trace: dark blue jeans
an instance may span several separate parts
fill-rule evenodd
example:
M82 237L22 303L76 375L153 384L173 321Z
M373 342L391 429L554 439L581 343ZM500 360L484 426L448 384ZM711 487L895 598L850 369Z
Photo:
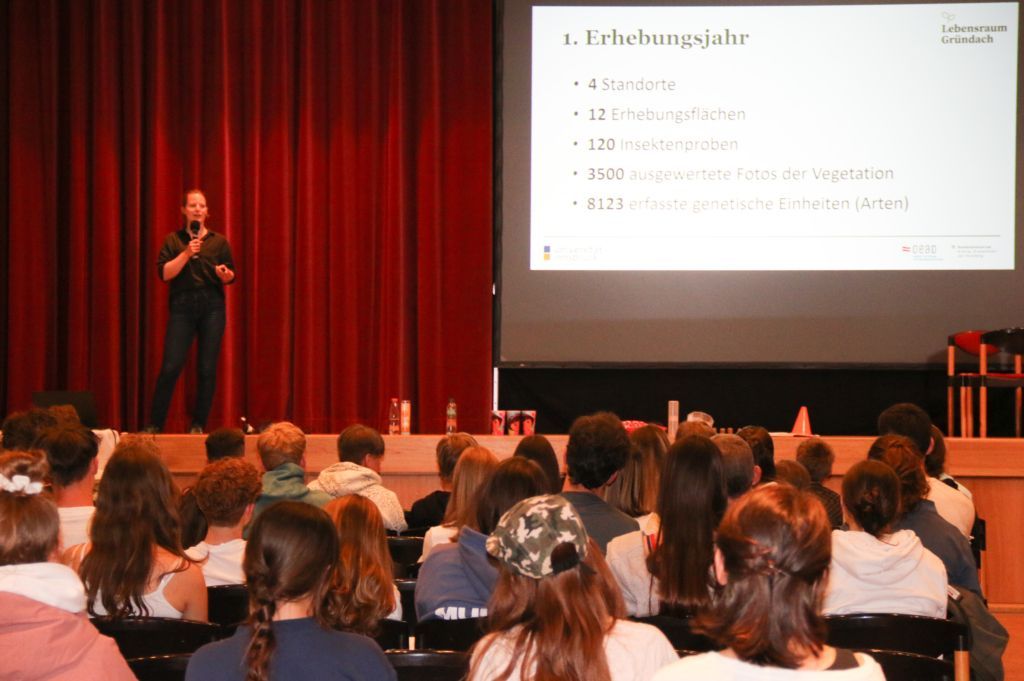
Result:
M224 297L221 292L208 288L177 293L170 301L170 313L165 338L163 360L153 396L150 424L162 429L170 404L176 382L186 361L188 352L194 338L198 337L197 357L198 379L196 404L192 421L194 425L205 426L211 407L216 385L217 362L226 321Z

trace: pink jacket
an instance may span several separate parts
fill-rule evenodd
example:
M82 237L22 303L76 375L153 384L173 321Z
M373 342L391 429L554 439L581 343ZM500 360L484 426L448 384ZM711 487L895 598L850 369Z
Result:
M136 679L112 639L99 634L84 612L76 614L10 592L0 592L0 666L4 677L16 679L86 681L92 679L107 679L115 681Z

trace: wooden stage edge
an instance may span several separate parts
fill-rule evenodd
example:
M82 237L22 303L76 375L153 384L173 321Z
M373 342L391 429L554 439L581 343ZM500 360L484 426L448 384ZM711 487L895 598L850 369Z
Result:
M947 438L947 471L971 490L979 515L987 521L988 549L983 555L981 578L986 597L1006 612L1024 612L1024 534L1019 529L1024 513L1024 440L996 438L980 439ZM439 435L384 436L386 448L382 469L385 485L396 492L404 507L438 487L434 452ZM190 485L205 463L204 435L156 435L155 439L168 465L180 486ZM874 437L824 437L836 452L836 460L829 486L838 491L841 475L858 461L863 460ZM314 479L319 471L336 462L336 434L312 434L307 436L307 475ZM487 447L503 458L513 455L519 436L476 436L480 445ZM803 439L786 434L773 434L777 460L795 458L796 448ZM563 463L567 435L547 435ZM246 458L259 466L255 435L246 437Z

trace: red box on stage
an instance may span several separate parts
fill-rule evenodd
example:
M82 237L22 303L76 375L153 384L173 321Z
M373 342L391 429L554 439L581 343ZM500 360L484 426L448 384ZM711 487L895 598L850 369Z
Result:
M533 435L535 432L536 410L524 410L520 412L521 431L524 436Z
M491 415L491 435L505 435L506 412L503 410L492 410Z
M511 435L520 435L521 419L521 412L518 410L506 410L506 434Z

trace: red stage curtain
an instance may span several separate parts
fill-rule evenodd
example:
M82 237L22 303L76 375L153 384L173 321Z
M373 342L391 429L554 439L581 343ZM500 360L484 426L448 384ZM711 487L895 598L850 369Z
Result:
M459 402L460 427L480 431L487 427L491 379L492 66L491 3L480 0L13 0L0 9L6 46L0 59L0 93L4 98L0 211L0 321L3 325L0 394L5 410L26 407L33 389L92 389L103 419L126 430L144 425L159 364L167 315L167 287L156 277L155 260L164 236L181 225L181 191L199 185L208 195L211 228L226 232L234 251L239 281L228 289L228 319L211 426L288 418L310 432L331 432L357 420L381 427L392 395L413 399L413 428L438 433L449 395ZM192 360L180 381L166 429L183 430L195 383Z

